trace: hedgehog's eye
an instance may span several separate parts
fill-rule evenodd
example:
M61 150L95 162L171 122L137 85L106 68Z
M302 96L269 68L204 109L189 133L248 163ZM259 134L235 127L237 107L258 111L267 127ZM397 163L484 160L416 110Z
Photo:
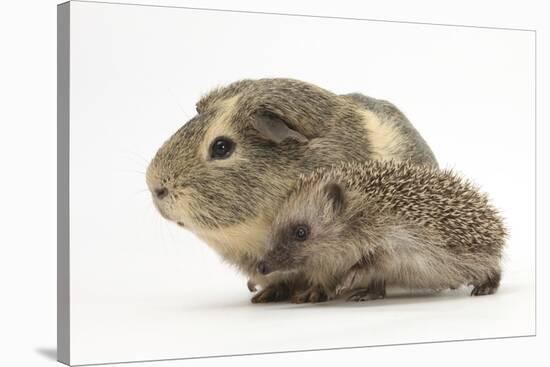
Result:
M300 241L303 241L307 239L308 235L308 230L307 226L297 226L295 230L295 238Z
M234 149L234 145L233 141L228 138L224 137L218 137L213 141L211 148L211 159L224 159L230 156Z

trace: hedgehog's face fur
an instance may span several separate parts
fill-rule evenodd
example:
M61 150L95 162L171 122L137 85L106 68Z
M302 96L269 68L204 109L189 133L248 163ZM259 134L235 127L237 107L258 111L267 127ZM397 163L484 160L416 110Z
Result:
M351 223L345 220L347 207L347 198L342 185L331 182L320 182L312 186L294 191L280 209L274 221L266 253L258 266L258 272L265 274L276 271L297 271L306 268L331 266L325 262L338 262L338 248L333 245L346 240L348 230Z

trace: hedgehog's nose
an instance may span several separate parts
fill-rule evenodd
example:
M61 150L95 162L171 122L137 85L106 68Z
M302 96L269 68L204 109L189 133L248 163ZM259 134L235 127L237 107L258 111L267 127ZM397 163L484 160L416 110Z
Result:
M161 188L156 188L153 190L154 194L158 199L162 199L168 195L168 190L164 187L159 187Z
M265 275L269 274L271 271L270 267L268 265L265 261L260 261L257 266L257 270L260 274Z

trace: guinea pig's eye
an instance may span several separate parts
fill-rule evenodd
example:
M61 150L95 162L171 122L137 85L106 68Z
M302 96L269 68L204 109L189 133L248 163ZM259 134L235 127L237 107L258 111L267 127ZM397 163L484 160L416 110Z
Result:
M226 158L230 156L234 149L234 145L233 141L228 138L224 137L218 137L213 141L211 148L211 159L222 159Z
M295 230L295 238L300 241L303 241L307 239L308 235L308 228L305 226L297 226Z

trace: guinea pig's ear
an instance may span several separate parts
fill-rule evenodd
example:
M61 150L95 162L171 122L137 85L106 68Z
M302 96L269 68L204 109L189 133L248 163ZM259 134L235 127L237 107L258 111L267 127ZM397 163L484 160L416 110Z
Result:
M340 213L344 207L345 203L345 196L344 191L340 184L336 183L328 183L323 189L326 197L332 209L335 214Z
M301 142L308 142L309 139L297 131L289 127L289 125L279 116L269 111L260 111L255 114L252 124L255 129L259 132L262 137L273 142L280 143L287 139L292 139Z
M204 102L205 101L201 100L196 103L195 107L197 114L201 114L203 112L204 108Z

